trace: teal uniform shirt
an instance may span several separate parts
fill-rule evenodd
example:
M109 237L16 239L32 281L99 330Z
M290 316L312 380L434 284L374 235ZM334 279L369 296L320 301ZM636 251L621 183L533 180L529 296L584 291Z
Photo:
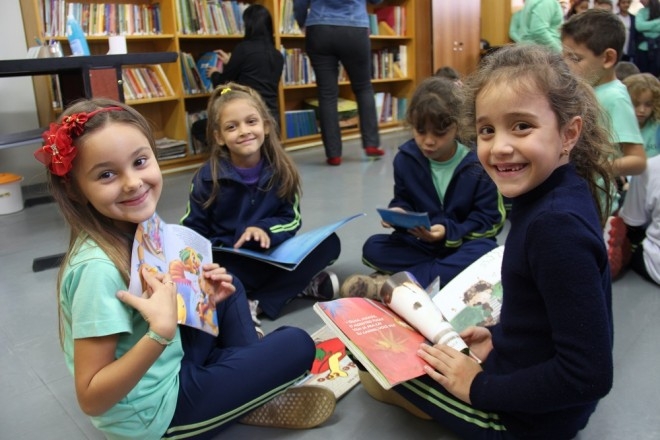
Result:
M120 301L116 296L117 291L128 289L117 268L104 252L90 239L81 244L78 252L73 255L64 271L60 289L60 304L63 322L65 361L70 372L74 374L73 348L75 339L119 335L115 356L118 360L148 332L148 324L136 310ZM115 405L102 415L91 417L92 424L104 433L108 439L158 439L165 433L172 419L177 401L179 385L178 374L183 353L178 328L173 343L169 345L130 392Z

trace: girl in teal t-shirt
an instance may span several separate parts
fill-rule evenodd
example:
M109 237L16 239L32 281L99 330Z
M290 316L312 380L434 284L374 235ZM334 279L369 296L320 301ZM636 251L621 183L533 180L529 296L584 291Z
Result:
M647 73L641 73L632 75L624 79L623 83L626 85L632 101L643 138L645 151L648 158L658 155L660 152L660 145L658 145L658 127L660 127L660 80L651 74Z
M66 363L74 378L76 397L83 412L90 416L93 424L110 439L211 438L234 422L293 428L318 426L332 414L335 403L334 393L325 388L311 387L289 388L308 372L315 357L315 343L303 329L281 327L260 340L253 325L244 289L240 282L217 264L210 262L201 265L200 280L205 281L205 291L217 314L219 333L217 337L191 327L177 325L177 286L170 273L152 273L144 267L141 273L144 289L142 297L127 292L131 261L131 250L138 224L153 217L164 183L155 154L155 142L148 123L140 113L121 103L106 98L75 102L44 134L45 144L35 152L35 157L46 166L51 191L71 229L71 244L64 258L58 278L59 310L61 337ZM262 104L259 117L253 116L259 124L268 110Z

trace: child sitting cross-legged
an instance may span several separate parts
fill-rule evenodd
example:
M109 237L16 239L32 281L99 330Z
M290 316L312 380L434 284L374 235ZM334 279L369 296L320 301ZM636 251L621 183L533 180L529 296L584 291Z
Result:
M413 138L401 145L394 161L394 196L388 205L391 210L428 213L431 225L430 229L419 227L407 230L396 227L391 234L377 234L368 238L363 247L363 262L381 275L370 276L357 274L345 279L340 292L341 296L358 296L376 298L386 274L402 271L409 271L422 286L427 286L438 276L443 286L464 269L483 255L497 246L496 237L505 221L505 211L501 196L479 162L475 153L458 140L459 109L462 102L462 90L451 80L435 76L426 79L420 84L412 97L406 118L413 131ZM383 222L383 227L392 228L389 224Z

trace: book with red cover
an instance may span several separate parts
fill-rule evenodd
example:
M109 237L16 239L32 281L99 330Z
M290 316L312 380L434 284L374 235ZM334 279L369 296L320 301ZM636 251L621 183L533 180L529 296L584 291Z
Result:
M358 297L350 297L324 302L317 302L312 308L346 346L354 357L361 362L364 366L385 389L389 389L398 384L425 374L422 366L426 364L417 354L419 347L426 339L385 305L370 299Z

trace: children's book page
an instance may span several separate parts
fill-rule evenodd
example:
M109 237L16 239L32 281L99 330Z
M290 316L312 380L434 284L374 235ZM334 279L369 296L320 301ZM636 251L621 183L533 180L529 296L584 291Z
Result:
M218 335L218 326L215 304L209 299L210 293L206 280L202 275L202 264L213 261L210 241L189 228L180 225L164 223L158 215L154 214L152 218L138 225L132 250L129 292L140 296L146 287L140 275L140 269L145 266L155 273L169 273L177 288L177 322L181 324L194 327L214 335Z
M459 333L466 328L473 325L482 326L487 326L495 324L499 321L503 295L501 280L501 268L504 249L502 245L485 254L465 269L433 296L433 300L445 317Z
M311 335L316 345L316 354L309 375L297 384L300 385L316 385L325 387L331 390L335 394L335 398L339 399L360 382L357 366L348 355L346 347L343 343L327 325L325 325Z
M358 297L351 297L316 303L313 309L345 345L350 351L385 389L389 389L397 384L425 374L423 368L424 362L417 354L420 344L427 340L421 334L409 325L386 306L374 300Z

